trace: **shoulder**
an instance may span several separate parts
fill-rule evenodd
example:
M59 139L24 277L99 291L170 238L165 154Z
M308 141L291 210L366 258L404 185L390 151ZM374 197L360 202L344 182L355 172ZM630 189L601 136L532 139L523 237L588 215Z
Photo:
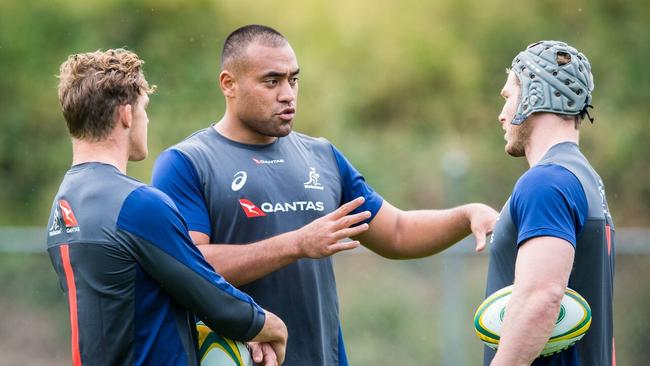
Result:
M213 131L213 127L209 127L197 131L192 134L176 144L172 146L166 150L173 150L178 151L189 157L198 152L210 147L212 144L209 143L211 139L211 134Z
M143 184L131 192L126 198L120 212L120 219L131 218L136 218L140 221L145 220L155 221L171 215L174 216L178 213L175 203L165 193L154 187Z
M315 137L311 136L301 133L293 131L287 136L289 140L293 142L304 146L311 149L331 149L332 145L330 141L323 137Z
M511 210L538 211L546 209L553 211L565 207L576 208L581 212L587 209L587 203L585 191L579 179L569 170L561 165L553 164L536 165L523 175L516 184L511 199Z
M518 181L515 186L515 194L519 193L532 191L537 192L541 192L557 190L563 191L567 189L581 187L581 184L577 177L569 170L561 165L553 164L536 165L525 173Z

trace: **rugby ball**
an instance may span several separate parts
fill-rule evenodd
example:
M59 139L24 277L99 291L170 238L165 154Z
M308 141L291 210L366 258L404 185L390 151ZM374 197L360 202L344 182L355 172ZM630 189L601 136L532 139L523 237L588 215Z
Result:
M199 359L202 366L255 366L252 357L245 343L232 340L221 336L214 332L203 323L198 321L197 327L199 342Z
M547 356L564 350L581 339L589 328L591 323L591 310L586 300L574 290L567 288L561 303L557 321L549 339L539 356ZM480 339L490 348L497 349L499 344L500 336L507 305L512 293L513 284L495 292L483 301L476 311L474 318L475 331Z

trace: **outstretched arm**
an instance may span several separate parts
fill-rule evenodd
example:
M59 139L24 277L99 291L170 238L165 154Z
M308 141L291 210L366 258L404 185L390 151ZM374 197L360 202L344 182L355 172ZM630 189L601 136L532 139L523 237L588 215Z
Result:
M492 362L491 366L506 365L511 366L530 365L538 356L549 338L558 316L561 301L565 292L572 267L575 251L571 244L565 240L554 237L545 236L533 238L522 244L518 252L515 270L515 280L512 294L505 317L498 351Z
M354 227L350 227L369 218L371 212L365 211L355 214L349 214L364 202L364 198L360 197L347 203L331 213L320 218L297 230L278 235L255 243L240 245L211 244L208 235L195 231L190 231L190 236L208 262L227 280L236 286L242 285L253 281L302 258L320 258L332 255L338 252L355 248L359 246L359 241L340 242L345 238L357 235L368 229L368 224L362 224Z
M446 210L425 210L403 211L384 201L379 211L371 222L369 230L354 238L359 240L362 244L378 254L387 258L396 259L418 258L433 255L449 247L471 233L475 235L477 243L477 251L483 250L486 244L486 235L491 233L498 216L497 212L488 206L481 204L470 204Z

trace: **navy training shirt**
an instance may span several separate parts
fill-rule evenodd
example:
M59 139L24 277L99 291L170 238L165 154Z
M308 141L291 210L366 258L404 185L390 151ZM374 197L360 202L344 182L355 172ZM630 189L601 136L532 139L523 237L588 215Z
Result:
M218 133L212 126L199 131L161 154L155 163L152 184L171 196L188 223L189 229L210 235L210 243L225 244L248 244L297 229L335 210L343 204L359 196L365 196L365 203L354 212L369 210L374 218L384 201L365 181L363 177L334 146L324 139L311 137L295 132L266 145L249 145L230 140ZM331 257L318 259L304 258L239 288L250 294L260 305L281 317L287 325L289 333L285 366L317 366L348 365L340 328L336 287Z
M233 287L214 271L191 242L186 225L174 204L164 193L122 174L113 166L100 163L85 163L72 167L66 174L54 201L49 220L47 240L48 252L68 301L71 323L73 364L142 365L198 365L196 331L193 323L196 316L225 336L238 340L250 340L262 329L265 319L264 312L250 297Z
M577 237L582 229L587 215L588 207L585 193L580 182L573 173L560 165L550 164L534 166L521 177L516 184L511 198L510 213L514 222L518 229L517 242L520 245L529 239L541 236L550 236L563 239L575 246Z
M537 358L531 365L536 366L611 366L616 364L613 328L613 289L615 265L615 229L609 210L603 182L584 156L576 143L566 142L552 146L540 162L527 171L517 182L511 196L502 209L492 235L490 247L486 297L503 288L513 284L518 247L529 239L540 236L551 236L565 240L576 249L568 286L584 297L591 307L592 319L590 328L582 339L566 350L550 356ZM484 365L489 365L495 354L495 350L485 347Z

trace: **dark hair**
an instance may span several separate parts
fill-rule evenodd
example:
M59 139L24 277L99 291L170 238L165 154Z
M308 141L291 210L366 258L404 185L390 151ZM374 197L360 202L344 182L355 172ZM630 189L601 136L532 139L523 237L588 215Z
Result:
M268 26L252 24L241 27L232 32L225 40L221 55L221 65L222 69L230 62L241 58L247 46L253 42L257 42L263 45L271 47L282 47L288 43L287 39L278 31Z
M151 93L155 90L155 86L149 87L141 68L144 62L135 53L122 49L110 49L104 52L100 51L71 55L60 67L58 94L64 117L66 121L70 135L76 138L97 141L107 137L114 127L115 122L114 116L118 106L128 104L135 104L139 96L147 93Z

